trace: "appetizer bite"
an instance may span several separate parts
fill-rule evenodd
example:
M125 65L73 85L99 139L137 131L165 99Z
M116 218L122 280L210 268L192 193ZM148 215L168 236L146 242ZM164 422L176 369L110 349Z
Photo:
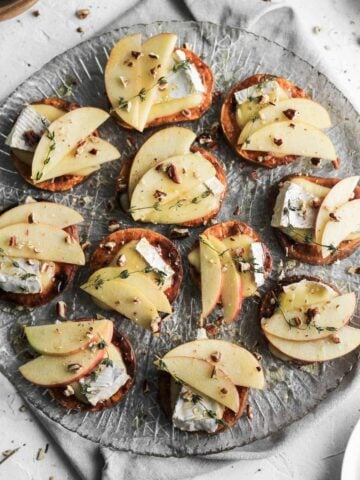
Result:
M85 257L79 241L77 224L83 221L83 217L76 211L66 206L46 201L26 203L9 209L0 214L0 298L12 301L29 308L36 307L47 303L64 291L73 279L78 265L85 265Z
M39 356L21 366L19 370L23 377L31 383L47 388L52 396L66 409L73 410L99 411L113 406L121 400L134 384L136 361L133 349L128 339L114 329L112 321L104 319L98 320L84 318L76 321L68 321L48 325L30 326L25 327L25 335L31 347Z
M306 92L286 79L265 74L256 74L237 84L231 89L226 98L221 111L221 122L224 133L229 142L239 156L249 161L268 168L272 168L293 162L300 156L319 158L336 161L337 157L334 146L323 130L331 126L331 120L326 109L316 102L310 99Z
M23 178L32 185L40 189L51 191L67 191L82 182L90 175L100 169L101 164L120 158L120 153L116 148L105 140L101 139L96 129L109 118L109 114L101 109L90 107L79 107L75 104L56 98L47 98L27 106L22 110L5 142L11 149L11 157L15 166Z
M92 274L88 280L81 288L92 296L97 304L105 309L114 310L157 335L160 331L162 322L171 315L172 311L171 303L175 301L180 289L183 273L180 254L173 243L161 234L149 230L137 228L128 228L130 229L119 230L106 237L96 249L90 261L90 270Z
M280 181L277 188L277 193L271 225L275 228L279 241L287 256L310 264L321 265L327 265L351 255L360 246L360 190L358 186L359 176L354 176L343 179L311 177L302 175L296 176L287 176Z
M190 264L190 272L195 282L201 287L202 305L202 319L204 319L221 303L223 308L225 324L232 323L237 317L240 311L243 299L255 295L258 288L262 286L271 272L272 262L269 250L253 229L244 223L232 220L210 227L204 231L188 255L188 260Z
M169 33L163 33L149 38L142 43L141 34L135 34L127 36L118 41L111 52L105 70L105 82L106 92L115 114L122 126L142 131L148 127L183 121L190 121L200 118L211 105L213 84L213 75L210 68L189 48L176 48L177 35Z
M309 363L326 361L343 356L357 348L360 344L360 329L355 328L348 325L356 307L356 297L354 292L343 294L334 286L316 277L304 276L293 276L282 280L264 296L260 309L261 326L262 331L269 343L271 352L283 360Z
M222 166L215 156L202 148L191 146L195 138L194 132L186 128L180 127L170 127L161 130L149 137L138 151L134 158L124 164L118 180L119 194L125 187L128 202L123 201L121 196L121 202L130 206L128 210L135 221L148 222L156 224L175 224L187 226L195 226L202 225L215 216L219 211L226 192L226 177Z
M155 362L160 370L159 385L159 393L160 403L167 416L172 419L173 425L183 431L195 432L218 433L234 425L246 409L248 396L249 388L263 389L265 384L264 376L261 365L254 355L244 348L230 342L222 340L212 340L207 338L189 342L174 348L162 358Z

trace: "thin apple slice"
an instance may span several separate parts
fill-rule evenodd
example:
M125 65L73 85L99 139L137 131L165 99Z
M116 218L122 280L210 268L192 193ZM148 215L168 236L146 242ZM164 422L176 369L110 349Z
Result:
M120 279L127 284L142 292L143 295L153 304L157 311L170 314L173 311L168 299L159 286L150 277L148 278L146 273L142 274L144 272L135 273L131 269L129 275L129 269L131 266L127 264L126 268L120 267L106 267L98 270L89 278L88 283L94 282L96 278L99 279L99 278L105 282Z
M73 171L71 174L74 175L87 176L99 170L100 170L100 166L93 166L95 167L91 167L80 170Z
M235 385L252 388L263 389L265 385L265 377L259 361L246 349L228 341L211 339L205 339L201 340L197 340L180 345L168 352L163 358L165 360L170 357L176 357L180 356L191 357L205 360L215 365L225 373Z
M157 83L158 79L165 76L172 58L172 54L177 40L177 36L170 33L161 33L146 40L142 45L142 50L143 56L138 59L140 64L141 90L145 93L139 103L138 118L138 122L135 128L140 131L143 131L148 121L149 114L156 98L157 90ZM158 57L153 59L153 53Z
M71 355L87 348L90 343L99 343L102 339L108 344L110 343L113 335L113 325L112 321L104 319L105 320L73 321L68 321L56 324L29 326L25 326L25 334L31 347L39 353L46 355L56 355L60 356Z
M120 279L105 281L100 277L95 274L94 280L89 281L85 284L81 286L82 289L95 298L99 300L121 314L143 327L152 330L152 326L157 325L159 320L158 312L153 303L148 300L144 293L128 283L124 280Z
M31 104L31 107L37 112L51 122L55 121L66 113L67 112L51 105L43 104Z
M51 202L42 201L32 203L22 204L7 211L0 215L0 229L13 224L30 222L47 224L55 226L61 229L65 228L71 225L75 225L84 221L84 218L75 210L64 205L58 204Z
M333 186L323 201L320 207L316 218L315 233L315 239L317 243L321 243L324 229L326 224L330 218L329 215L335 212L335 210L344 204L349 201L359 181L360 176L352 176L341 180Z
M281 309L285 312L290 312L314 304L319 304L339 296L339 293L333 288L319 281L315 281L303 279L299 282L293 283L283 286L283 290L280 294L278 298Z
M274 336L288 340L302 342L316 340L330 336L347 324L356 307L356 297L353 292L345 294L319 304L307 305L294 311L287 312L281 311L275 312L270 318L262 318L261 323L261 327L263 331ZM310 319L307 314L308 310L312 313Z
M60 162L51 167L42 175L42 181L58 177L63 175L74 174L74 172L84 169L97 167L107 162L120 158L120 153L117 148L110 143L98 137L91 136L86 139L81 152L77 152L77 148L76 148L69 152L62 158Z
M337 155L335 149L330 139L325 133L313 126L302 122L283 121L267 124L248 137L244 142L242 146L242 150L268 152L278 155L295 155L320 158L332 160L337 160Z
M295 177L290 179L291 183L294 183L298 185L311 194L315 197L322 199L329 193L331 189L306 179L302 177Z
M100 349L86 349L71 355L63 356L56 356L42 355L21 366L19 370L25 379L34 384L44 387L51 388L65 386L77 381L91 372L100 362L104 357L106 352L106 348Z
M31 179L36 183L42 181L43 176L52 168L61 161L62 158L70 151L76 147L78 143L87 137L103 123L109 118L109 114L102 109L91 107L81 107L73 110L65 114L50 124L48 128L42 136L35 150L32 165L32 174Z
M235 385L223 371L207 361L191 357L180 356L178 357L169 357L161 359L159 363L160 368L166 371L175 378L204 394L221 404L227 407L234 412L238 412L239 408L239 395Z
M135 187L143 175L151 168L155 166L159 163L171 157L184 155L190 152L190 148L196 137L196 135L191 129L176 126L163 129L150 136L144 143L138 151L133 160L129 176L129 181L128 188L130 199Z
M216 249L212 244L212 239L210 239L200 236L200 262L201 284L202 310L201 316L205 318L212 312L220 298L222 290L223 278L222 267L218 251Z
M84 253L79 243L65 231L52 225L19 223L0 228L0 251L5 255L12 257L17 257L34 259L81 265L85 265L85 258Z
M133 34L125 37L118 41L111 51L105 70L104 76L106 92L112 106L115 110L116 114L126 123L135 128L138 123L138 111L140 98L136 97L141 89L141 81L140 62L132 54L132 52L141 52L141 34ZM119 108L120 98L129 102L127 107Z
M322 362L327 361L344 356L359 347L360 343L360 329L346 326L334 334L334 335L321 340L306 342L295 342L279 338L265 333L267 340L278 350L282 353L293 359L305 362Z
M352 232L358 231L360 224L360 199L356 199L348 202L336 209L334 213L335 219L329 218L329 219L324 228L321 242L322 246L322 257L324 258L330 255L332 251L328 248L330 246L335 249L339 246L341 242L347 238Z
M186 96L179 98L159 102L152 105L147 121L149 123L156 119L176 114L182 111L194 108L198 106L202 103L204 95L201 93L193 93Z
M218 239L212 236L209 236L211 243L217 250L221 256L221 261L223 273L223 287L221 293L221 299L223 307L225 323L229 324L232 323L238 315L241 308L243 296L242 291L242 283L240 275L236 267L229 251L224 243Z

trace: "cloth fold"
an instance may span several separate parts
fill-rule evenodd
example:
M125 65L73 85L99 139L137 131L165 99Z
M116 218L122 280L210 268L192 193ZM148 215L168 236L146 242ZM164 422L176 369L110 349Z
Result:
M284 442L304 433L323 417L339 405L341 396L339 394L327 400L317 410L316 415L312 413L299 423L293 425L282 432L244 447L219 454L181 459L172 458L162 459L115 451L100 447L96 444L66 430L29 405L30 410L63 451L79 477L84 480L100 480L103 466L102 480L137 480L145 478L149 480L179 480L206 473L243 459L256 459L271 455L284 446ZM281 0L270 2L259 0L228 0L224 1L212 0L203 1L197 0L172 1L160 0L146 0L135 3L126 1L121 4L120 15L114 22L103 27L103 32L117 27L163 19L210 21L244 28L252 32L266 37L293 51L324 72L328 72L327 66L322 63L321 53L310 39L310 35L303 27L298 9L301 5ZM343 396L349 395L349 390L354 374L347 376L341 388ZM71 449L67 448L71 440Z

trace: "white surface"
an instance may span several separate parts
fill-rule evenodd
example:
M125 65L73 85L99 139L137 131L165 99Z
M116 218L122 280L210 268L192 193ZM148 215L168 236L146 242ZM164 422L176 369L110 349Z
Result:
M90 3L74 0L63 2L49 0L38 3L32 10L40 9L41 16L35 18L29 11L18 18L0 24L1 68L0 100L5 98L17 85L57 54L105 29L122 12L119 0L94 0ZM268 459L243 462L197 478L201 480L237 480L241 477L250 480L336 480L340 478L342 456L348 437L359 416L359 403L360 387L354 387L353 394L332 419L322 419L320 423L316 423L316 412L309 415L313 416L313 428L302 433L298 440L288 444L286 450ZM20 450L0 466L0 478L10 478L17 480L47 479L52 476L57 480L76 479L54 444L38 426L27 412L19 411L22 401L7 380L0 376L0 426L2 433L0 439L0 452L21 446ZM316 25L322 28L319 34L314 34L314 44L323 51L324 60L330 64L334 73L330 78L341 80L342 90L360 111L360 64L358 60L360 51L359 39L360 3L356 0L345 2L338 0L293 0L292 4L302 11L302 21L310 33ZM174 6L166 9L159 7L159 19L173 18L177 10ZM85 20L81 21L75 17L75 9L91 7L91 15ZM35 460L38 450L45 447L46 443L50 444L48 452L42 461ZM139 22L146 21L146 11L138 4ZM78 25L84 28L84 35L75 31ZM342 395L340 390L335 395Z
M360 434L360 422L359 420L356 426L352 433L347 446L345 452L341 474L341 480L358 480L360 477L360 458L359 454Z

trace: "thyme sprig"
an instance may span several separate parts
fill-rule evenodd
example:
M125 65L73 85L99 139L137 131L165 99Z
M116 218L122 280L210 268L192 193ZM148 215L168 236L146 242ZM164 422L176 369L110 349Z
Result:
M56 148L56 144L55 131L51 132L47 126L46 127L45 122L42 118L42 122L45 128L46 137L50 140L50 144L48 149L47 154L43 163L44 166L48 164L50 162L52 153L55 149ZM43 175L43 171L39 171L36 173L36 177L35 177L37 181L41 179Z
M152 205L143 207L133 207L129 209L128 208L128 213L132 214L133 212L141 210L153 209L157 211L161 211L160 202L156 202Z
M201 243L205 244L206 245L211 249L216 252L219 256L220 257L222 257L225 253L229 251L229 249L225 249L224 251L220 252L215 248L207 241L202 237L199 237Z
M127 269L121 271L117 276L105 279L98 275L95 278L92 284L85 285L85 288L94 287L96 290L101 289L105 282L111 281L119 278L122 279L127 279L131 275L138 273L148 273L153 272L160 276L156 280L157 286L163 286L165 282L166 276L167 278L167 273L158 269L153 267L148 266L140 270L130 271Z

